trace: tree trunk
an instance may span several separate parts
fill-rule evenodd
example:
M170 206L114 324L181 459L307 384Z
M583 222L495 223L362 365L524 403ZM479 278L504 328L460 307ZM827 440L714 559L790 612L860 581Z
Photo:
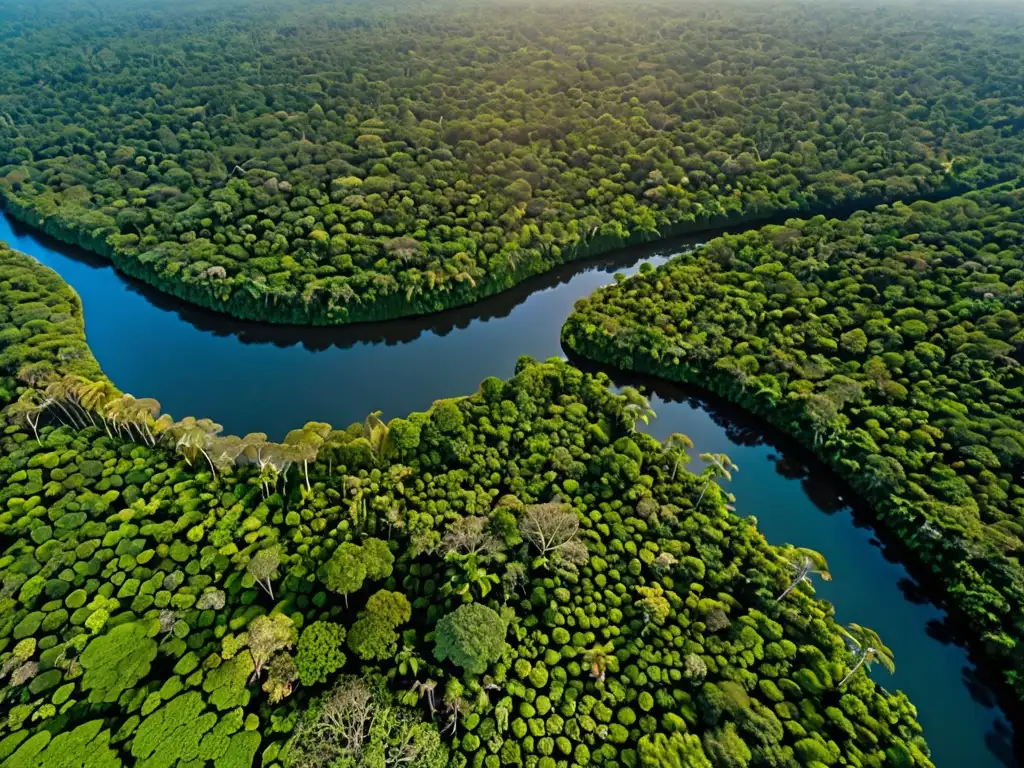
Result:
M798 579L788 586L784 591L776 600L776 602L780 602L799 584L802 579Z
M839 683L836 688L843 686L852 676L865 662L867 658L867 654L861 656L857 663L845 677Z
M72 414L70 410L59 400L55 399L54 401L57 406L61 409L68 418L70 425L77 428L79 426L76 418Z
M713 480L709 479L706 484L699 497L695 505L695 509L699 506L706 492L710 486L712 481Z
M202 448L198 449L206 459L211 469L212 474L214 480L217 477L215 467L210 457L206 451Z
M273 599L273 585L268 578L265 584L257 578L256 583L261 587L262 587L264 592L269 595L271 600Z

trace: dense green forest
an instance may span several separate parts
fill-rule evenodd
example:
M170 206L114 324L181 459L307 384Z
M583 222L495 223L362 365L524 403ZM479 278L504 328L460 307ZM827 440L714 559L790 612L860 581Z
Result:
M106 255L122 270L178 296L244 318L325 325L432 311L478 299L566 261L643 240L789 212L810 212L960 191L1011 177L1024 155L1019 6L905 2L886 9L871 3L734 2L683 4L650 0L640 3L421 2L394 8L362 0L344 4L283 0L274 4L104 1L44 3L9 0L0 11L0 197L8 211L58 237Z
M312 422L275 444L262 435L223 436L210 420L160 416L158 403L124 396L100 375L86 349L76 299L54 274L18 253L0 249L1 349L6 407L0 413L0 584L0 761L6 766L360 766L569 768L573 766L931 766L911 702L874 684L865 671L874 662L891 668L892 658L875 632L855 625L840 629L810 586L810 575L827 576L827 565L812 551L768 545L751 520L731 513L717 481L731 470L728 456L709 456L700 475L686 470L688 439L677 434L663 444L635 429L651 412L636 390L613 393L605 376L585 374L561 361L520 360L512 380L486 379L477 393L384 424L376 413L343 431Z
M797 435L873 504L880 518L940 579L950 603L967 617L983 648L1018 692L1024 691L1024 488L1020 481L1024 460L1024 397L1021 361L1024 356L1024 272L1020 256L1024 241L1024 181L941 202L883 207L840 221L819 217L720 238L661 267L613 285L580 302L563 329L563 344L581 355L608 364L707 387Z

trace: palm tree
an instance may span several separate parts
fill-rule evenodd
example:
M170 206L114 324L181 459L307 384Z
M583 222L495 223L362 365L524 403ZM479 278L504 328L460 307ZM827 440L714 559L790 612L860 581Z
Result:
M23 422L31 428L37 442L42 445L38 431L39 422L50 401L44 399L37 389L25 389L16 401L8 407L8 412L15 423Z
M114 432L119 438L121 434L121 426L124 415L124 411L127 400L131 395L122 395L122 397L110 400L103 405L100 415L109 433L111 427L113 427Z
M679 433L672 433L664 442L662 446L662 452L665 457L671 461L673 467L670 481L674 481L677 472L680 465L685 465L691 458L685 451L695 448L693 442L687 435Z
M92 409L86 405L85 401L92 403L98 403L103 396L101 391L107 387L113 389L111 385L101 381L94 382L84 377L72 374L66 374L63 378L65 396L88 420L91 425L96 426L92 413Z
M69 424L74 427L85 426L85 420L80 421L70 394L69 389L71 382L68 377L52 379L47 385L44 393L67 417Z
M715 478L721 478L727 481L731 481L732 477L732 472L738 471L738 467L725 453L701 453L699 459L708 465L702 473L707 477L707 481L695 505L695 508L699 506L706 492Z
M460 595L465 603L472 601L474 586L479 592L481 598L485 598L496 584L500 584L500 578L495 574L488 571L480 562L480 557L475 553L463 556L452 553L447 557L451 561L455 561L459 568L442 588L442 593Z
M120 437L122 427L128 432L128 439L132 439L130 427L135 426L140 438L149 445L156 445L156 435L174 423L168 415L158 416L161 408L159 401L152 398L135 399L131 394L123 394L120 398L112 399L105 402L99 412L105 423L109 422Z
M413 648L403 644L402 648L394 658L395 666L399 675L403 676L408 674L417 675L421 666L425 665L424 661Z
M811 583L811 575L817 575L825 581L831 581L831 576L827 562L821 554L813 550L805 548L793 548L793 559L787 559L786 564L794 573L794 577L782 593L776 598L776 602L780 602L794 589L802 582Z
M168 415L160 416L161 404L155 398L132 398L127 405L125 414L129 423L135 425L141 437L152 445L156 444L156 437L154 433L154 429L158 431L165 429L173 423ZM149 426L151 421L155 424L153 429Z
M637 422L642 421L646 426L652 418L656 418L656 414L647 397L634 387L628 386L622 389L621 394L626 400L623 410L624 415L631 421L631 431L635 431Z
M363 435L369 443L374 457L377 464L381 464L386 456L390 453L391 443L389 436L389 427L380 419L382 411L375 411L367 416L363 425Z
M214 437L222 431L223 427L207 418L199 419L189 416L171 426L168 431L175 440L174 448L182 455L190 466L200 453L206 458L214 477L216 477L216 469L209 452Z
M310 460L315 461L321 448L332 429L329 424L318 422L309 422L300 429L290 431L284 440L284 444L293 447L296 457L302 461L305 481L307 491L312 491L309 477L308 466Z
M842 687L860 667L878 662L892 675L895 671L894 654L881 640L879 636L874 630L852 623L842 632L856 661L852 669L839 683L837 687Z
M106 403L116 398L118 392L108 381L102 380L92 381L81 377L75 389L76 395L80 404L88 414L95 412L102 417L103 410Z

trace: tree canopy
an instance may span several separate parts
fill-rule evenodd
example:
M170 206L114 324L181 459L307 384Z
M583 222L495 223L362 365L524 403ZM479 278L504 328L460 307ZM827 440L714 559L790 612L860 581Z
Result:
M709 387L802 439L874 504L880 522L900 537L918 560L940 575L949 601L967 618L1008 681L1022 690L1019 617L1024 609L1024 487L1019 480L1024 463L1024 332L1020 251L1024 241L1024 183L1017 181L936 203L886 206L839 221L820 216L719 238L656 269L601 290L579 304L563 329L563 342L575 352L601 362ZM804 578L819 567L809 560L791 564Z
M103 421L116 390L91 399L74 386L41 412L35 429L0 409L0 691L7 715L0 723L0 763L62 766L70 748L97 766L293 766L490 764L528 766L556 759L568 767L719 761L788 765L827 760L880 765L895 755L906 765L932 768L913 707L905 696L878 688L863 671L871 663L893 661L866 627L839 628L806 579L778 599L793 579L794 549L773 547L677 456L634 426L638 392L613 393L606 375L585 374L562 361L521 360L511 380L488 379L473 396L448 400L404 420L416 426L384 454L365 449L365 424L329 431L305 467L295 458L273 470L261 461L276 455L264 436L211 436L216 468L182 454L177 430L158 430L152 411L128 430ZM48 382L0 369L15 402ZM340 561L363 571L360 586L339 590ZM7 290L7 262L20 274L25 262L0 259L0 291ZM572 542L569 553L538 555Z
M776 3L562 2L550 7L511 0L487 0L482 6L439 0L392 8L362 0L338 6L287 0L254 8L240 2L87 3L4 3L0 19L0 193L9 212L47 232L110 257L119 269L182 298L244 318L326 324L430 312L478 299L559 264L630 243L778 214L913 198L985 184L1013 173L1023 153L1016 53L1020 8L982 3L966 18L958 7L924 2L902 2L897 13L871 3Z

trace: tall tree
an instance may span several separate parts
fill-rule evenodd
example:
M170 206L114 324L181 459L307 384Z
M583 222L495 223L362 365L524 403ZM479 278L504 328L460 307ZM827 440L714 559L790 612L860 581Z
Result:
M335 551L324 567L324 582L329 589L344 596L346 608L348 607L348 596L362 588L367 575L366 567L363 561L362 550L359 546L348 542L342 542Z
M776 598L776 602L780 602L794 589L801 583L811 583L811 575L817 575L825 581L831 581L831 576L827 562L823 555L813 550L804 548L792 548L790 552L786 552L786 565L794 574L792 579L781 594Z
M656 414L647 397L634 387L628 386L622 389L621 394L625 401L622 412L630 423L632 431L636 429L636 423L643 422L646 426Z
M690 457L687 451L693 449L694 445L693 441L686 435L679 433L672 433L664 442L662 446L663 454L672 466L672 472L669 480L674 481L678 470L680 466L684 466L690 461Z
M264 665L278 652L293 646L296 640L297 633L293 621L285 614L261 615L253 620L248 632L247 643L254 665L252 680L256 680L261 676Z
M216 476L216 469L209 452L214 437L222 431L223 427L207 418L199 419L189 416L174 424L167 430L173 441L175 450L181 454L190 466L200 454L206 459L214 476Z
M839 683L837 687L841 687L863 666L869 666L877 662L892 675L895 671L894 654L884 643L875 631L857 624L851 623L843 632L855 660L854 665L848 673Z
M740 468L724 453L701 453L699 459L707 464L702 474L706 478L706 482L695 504L695 508L699 506L707 490L716 478L720 478L726 481L731 481L733 472Z
M272 583L277 576L281 560L281 550L279 546L275 545L258 551L251 557L246 567L247 571L253 578L267 593L273 601L274 598Z
M578 515L570 506L555 501L525 506L519 522L519 528L522 538L538 550L540 563L545 564L550 562L572 566L584 564L588 558L587 548L578 537L580 525Z
M302 461L305 481L307 491L311 491L308 467L310 461L315 461L320 451L332 429L330 425L322 422L309 422L300 429L290 431L285 437L284 444L291 446L295 449L297 458Z

